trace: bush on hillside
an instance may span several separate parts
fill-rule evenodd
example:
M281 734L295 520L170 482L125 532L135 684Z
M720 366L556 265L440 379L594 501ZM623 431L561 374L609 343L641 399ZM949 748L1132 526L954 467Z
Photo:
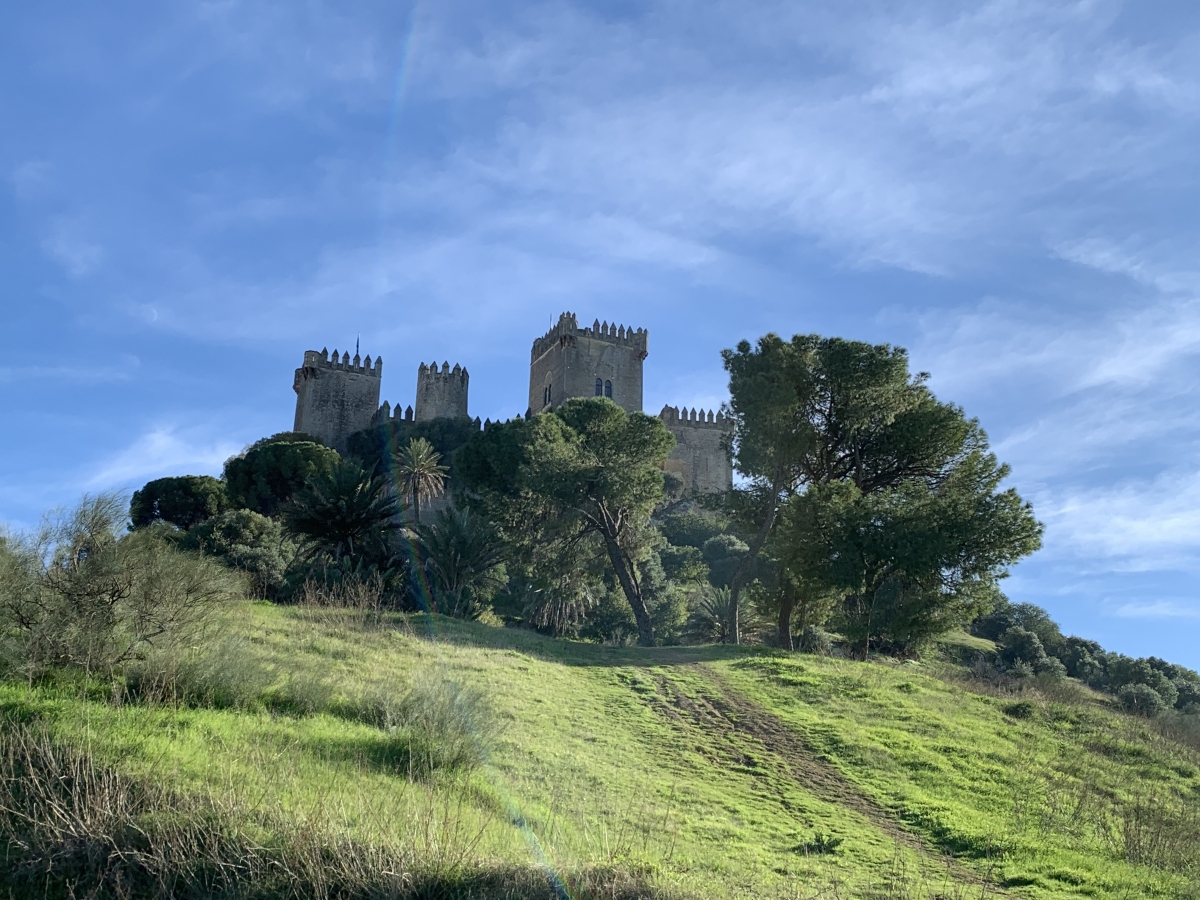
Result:
M1005 631L998 642L999 657L1006 670L1015 677L1024 678L1041 675L1057 678L1066 677L1066 669L1062 662L1054 657L1048 656L1037 634L1020 627L1013 626Z
M975 619L969 629L972 634L998 642L1003 634L1011 628L1020 628L1037 636L1047 656L1062 658L1066 647L1066 641L1057 625L1046 610L1032 603L1011 604L1007 599L1001 598L1000 602L989 612Z
M130 505L130 518L133 528L143 528L161 520L184 530L223 512L229 505L224 484L213 476L187 476L167 477L150 481L141 490L134 492Z
M398 530L399 505L386 480L353 459L339 459L325 472L318 473L283 510L285 523L290 533L300 541L310 563L310 569L304 573L304 581L320 576L328 583L351 576L368 578L372 572L387 573L399 566L395 545L395 536Z
M314 479L330 473L340 458L338 453L310 436L298 433L285 432L257 441L241 454L226 461L223 475L231 506L250 509L267 516L276 516L285 504Z
M278 599L284 587L287 570L297 555L297 546L285 533L279 522L248 509L237 509L227 511L192 528L181 543L181 548L197 550L247 574L250 580L253 595L267 599Z
M833 652L833 643L831 635L822 629L808 624L796 638L796 648L799 652L824 656L830 656Z
M1125 709L1136 714L1150 718L1155 717L1166 711L1169 707L1159 692L1144 684L1127 684L1118 691L1118 698Z
M667 542L678 547L692 547L700 550L708 540L725 533L726 528L723 522L714 515L694 512L667 514L659 524L659 529Z
M39 533L8 540L0 550L0 651L4 663L34 677L56 667L76 668L91 673L113 674L117 667L155 651L185 643L212 620L215 609L238 593L236 580L221 566L197 555L179 552L150 528L123 535L125 504L117 495L85 496L75 509L49 522Z

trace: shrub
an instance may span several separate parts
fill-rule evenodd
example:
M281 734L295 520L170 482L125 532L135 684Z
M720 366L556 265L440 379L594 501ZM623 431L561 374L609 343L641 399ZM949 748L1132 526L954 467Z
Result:
M241 639L228 638L209 645L181 652L162 652L153 654L129 667L125 679L125 689L130 698L156 703L221 709L232 708L248 708L256 705L275 677L262 663L246 652L245 642Z
M1126 710L1145 717L1152 718L1160 714L1170 707L1159 693L1148 685L1142 684L1127 684L1118 690L1118 698Z
M277 599L284 585L287 568L296 557L297 547L286 535L278 522L248 509L229 510L192 528L181 543L181 548L198 550L246 573L249 577L254 595L269 599Z
M709 566L709 582L719 588L727 588L731 583L738 566L749 549L748 545L733 535L721 534L705 541L702 550L703 561Z
M827 656L831 655L833 651L832 637L822 629L808 624L799 636L796 645L797 649L801 652L818 655Z
M150 481L141 490L134 492L130 505L130 519L134 528L143 528L157 521L164 521L186 530L224 511L229 505L224 483L210 476L188 476L162 478Z
M465 508L440 510L432 524L416 526L421 553L433 592L432 603L437 612L460 618L475 619L490 609L490 602L506 581L503 560L503 546L497 529L480 515Z
M715 515L692 512L666 515L660 523L660 531L669 543L678 547L690 547L700 550L708 540L724 533L725 527Z
M111 672L127 661L143 658L153 650L180 645L211 621L214 609L236 594L237 583L222 566L195 555L179 552L151 529L123 535L124 503L115 494L85 497L75 509L52 520L37 534L9 540L0 552L0 613L4 661L34 676L54 667L75 667L90 672Z
M489 745L499 734L499 722L486 694L479 689L427 674L404 691L388 685L377 686L359 700L359 716L362 721L390 732L403 747L410 776L427 776L438 770L470 770L484 763Z

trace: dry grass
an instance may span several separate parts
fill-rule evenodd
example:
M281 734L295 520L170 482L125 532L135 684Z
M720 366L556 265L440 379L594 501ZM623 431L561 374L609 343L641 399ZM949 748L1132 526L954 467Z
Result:
M636 875L602 867L560 877L537 868L492 865L475 857L481 830L464 834L453 808L411 824L389 845L369 845L328 833L312 823L283 822L232 789L224 795L190 796L173 792L160 780L128 777L97 763L86 751L58 743L42 731L14 726L0 735L0 828L5 849L0 886L10 897L89 898L96 900L161 900L168 898L277 898L302 900L413 900L431 898L558 898L569 883L572 896L629 900L667 896Z

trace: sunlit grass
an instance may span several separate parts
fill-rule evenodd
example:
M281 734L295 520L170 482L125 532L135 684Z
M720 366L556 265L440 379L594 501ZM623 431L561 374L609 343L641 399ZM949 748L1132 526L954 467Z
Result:
M31 720L130 775L165 781L180 792L224 798L255 821L286 820L336 837L372 844L416 843L449 859L466 848L473 863L494 867L542 867L562 874L609 866L647 878L664 890L715 897L857 896L902 897L996 896L998 891L1029 897L1194 897L1194 872L1130 864L1102 826L1118 807L1149 793L1182 804L1200 805L1200 779L1194 755L1094 699L1069 705L1033 695L1015 715L1012 698L987 696L940 677L942 663L867 663L726 647L634 649L555 641L532 634L431 617L248 604L238 609L220 641L233 642L222 669L236 685L214 709L198 694L159 703L72 683L46 687L4 686L0 701L10 720ZM379 719L381 705L421 684L451 684L484 697L478 710L478 759L422 762L418 728Z

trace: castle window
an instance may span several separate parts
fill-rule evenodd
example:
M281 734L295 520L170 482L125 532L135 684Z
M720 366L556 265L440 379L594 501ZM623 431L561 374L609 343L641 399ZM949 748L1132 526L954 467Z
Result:
M597 378L595 382L595 396L603 396L603 382L601 378Z
M611 381L604 381L604 396L612 399L612 385Z
M549 405L552 401L552 383L547 385L546 392L546 404Z

